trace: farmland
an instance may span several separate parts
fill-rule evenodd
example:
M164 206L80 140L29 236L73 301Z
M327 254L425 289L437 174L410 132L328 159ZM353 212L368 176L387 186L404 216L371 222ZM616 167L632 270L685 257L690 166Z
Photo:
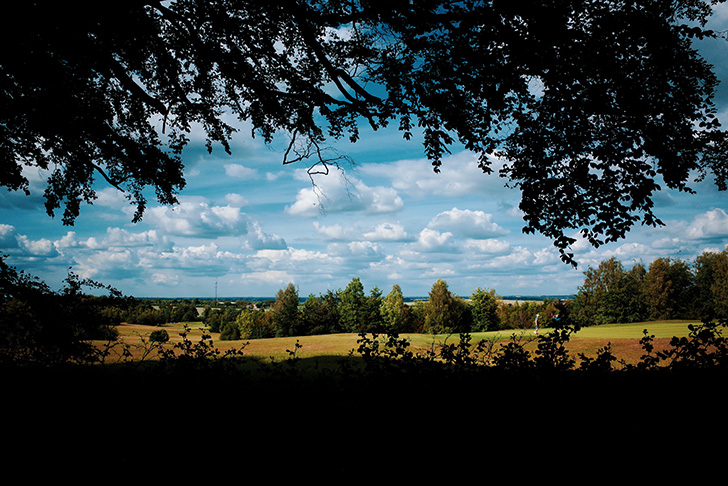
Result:
M653 336L656 349L667 348L670 338L688 336L688 324L697 324L696 321L672 320L668 321L655 321L625 324L611 324L584 328L572 335L567 346L569 353L575 357L580 353L593 357L598 349L610 344L614 355L619 359L632 364L636 363L644 353L639 342L645 329ZM297 345L296 358L317 358L335 356L346 356L357 347L358 334L351 333L259 339L240 341L221 341L218 333L208 333L215 347L222 352L243 348L243 355L267 360L280 361L289 358ZM199 341L203 334L204 325L200 322L166 324L161 326L145 326L124 323L118 326L121 340L139 352L139 346L154 330L165 329L171 338L168 347L181 340L186 325L189 329L188 340ZM471 333L473 343L483 340L504 343L516 336L526 349L533 350L537 346L533 330L507 330ZM444 343L456 343L459 339L458 335L401 334L401 338L408 339L412 352L424 352ZM548 333L551 329L542 329L541 334Z

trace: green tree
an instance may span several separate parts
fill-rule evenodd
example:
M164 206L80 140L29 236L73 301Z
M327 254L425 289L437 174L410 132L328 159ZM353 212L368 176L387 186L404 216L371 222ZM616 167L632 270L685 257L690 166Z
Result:
M364 332L367 328L369 315L369 311L367 307L367 298L364 292L363 285L358 277L354 277L340 294L339 309L340 319L342 327L346 332Z
M365 332L373 332L378 333L384 331L384 321L380 311L383 300L381 290L375 286L370 292L366 299L365 308L365 326L364 328Z
M278 291L276 297L275 301L270 310L271 316L271 321L275 330L275 335L279 337L284 337L296 335L300 328L299 298L297 289L293 283L289 283L286 288Z
M196 308L191 302L185 300L173 306L172 307L170 319L170 322L184 322L197 321L201 320Z
M380 307L380 312L385 330L397 333L406 332L408 328L409 312L408 306L405 304L403 295L399 284L394 284L392 289L382 301Z
M472 292L471 297L470 306L472 311L473 321L472 330L476 332L481 331L494 331L500 329L500 321L498 311L500 298L493 289L485 290L479 287Z
M261 339L275 337L277 329L270 318L273 314L269 314L264 311L245 307L239 312L234 323L226 324L231 327L234 325L235 332L230 334L231 339ZM224 339L222 335L220 339ZM231 337L236 335L238 337Z
M498 311L502 328L507 329L529 329L533 327L536 314L540 313L541 309L540 305L534 302L520 302L510 303L506 305L499 306ZM539 316L540 320L543 319L543 316Z
M618 321L617 315L622 314L620 309L622 294L621 290L625 274L625 270L621 262L615 256L600 262L597 268L589 267L584 273L584 282L579 288L575 300L575 311L574 316L577 322L582 326L599 325Z
M116 340L118 335L113 316L104 315L103 306L114 305L125 308L128 304L118 291L93 281L80 279L70 272L61 290L56 292L40 280L6 264L4 257L0 255L0 363L39 363L45 365L54 365L68 362L91 363L101 359L100 352L90 340ZM84 291L84 287L97 291L106 289L110 294L103 300L88 296Z
M668 319L685 318L692 304L693 294L693 283L691 269L685 261L668 258L658 258L649 265L644 284L644 297L652 319Z
M647 272L643 264L637 263L624 273L620 284L615 293L615 297L610 302L615 319L614 322L624 323L637 322L645 320L649 317L648 307L644 295L645 283Z
M714 263L713 281L710 287L712 295L713 317L723 320L728 320L728 250L725 250L719 254Z
M240 311L237 307L226 306L222 308L213 308L208 306L205 309L202 316L202 322L209 328L210 332L219 332L229 323L235 321Z
M601 262L596 268L589 267L584 273L585 278L576 295L571 315L577 324L581 326L599 325L610 323L620 323L635 322L649 318L648 308L644 294L646 271L644 265L636 263L628 271L618 259L612 257Z
M328 292L317 297L311 293L306 300L301 310L301 320L304 333L312 335L327 334L340 332L339 313L339 299L337 294L329 290Z
M728 251L725 250L719 253L706 251L696 257L693 267L695 288L693 308L693 315L704 320L711 320L718 317L728 317L726 303L722 301L728 293L728 287L726 280L726 270L728 270Z
M472 322L472 315L468 306L463 299L451 293L446 282L439 278L433 285L429 295L428 301L425 305L425 332L432 334L449 333L464 333L470 331Z
M578 230L594 245L622 238L637 220L649 225L662 224L652 209L659 175L667 188L687 189L693 175L714 174L718 189L726 188L728 137L715 115L714 96L718 79L692 43L695 38L720 38L720 34L704 29L714 0L600 2L577 0L566 2L530 2L527 9L511 2L320 0L290 2L253 0L244 2L178 0L171 2L135 2L115 11L56 2L17 2L12 20L0 32L1 43L12 48L0 52L0 155L2 162L0 184L13 190L30 190L24 167L47 169L46 210L50 214L64 207L63 222L72 225L82 203L94 201L97 177L122 190L137 208L134 220L139 221L146 206L145 192L150 187L162 204L173 204L185 183L180 156L195 125L205 130L209 151L217 143L229 152L237 118L250 123L252 132L270 143L278 133L291 137L284 163L307 159L311 167L335 165L321 147L330 139L359 140L361 120L375 130L396 122L405 140L418 136L436 171L449 147L456 142L476 154L483 172L492 173L491 154L496 153L506 162L498 173L521 192L526 232L540 232L552 239L567 263L572 261L570 234Z

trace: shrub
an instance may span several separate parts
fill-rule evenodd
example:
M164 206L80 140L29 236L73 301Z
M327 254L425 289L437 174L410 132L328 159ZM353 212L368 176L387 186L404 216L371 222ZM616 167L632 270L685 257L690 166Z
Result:
M158 343L163 343L168 342L170 338L168 332L163 329L153 331L150 335L150 341Z

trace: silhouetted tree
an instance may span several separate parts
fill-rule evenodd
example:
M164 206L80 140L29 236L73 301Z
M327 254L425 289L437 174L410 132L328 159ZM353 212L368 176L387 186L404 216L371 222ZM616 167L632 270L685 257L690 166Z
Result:
M4 256L0 256L0 362L55 364L72 361L83 363L93 362L101 359L100 350L91 344L91 340L116 340L118 333L115 327L118 323L114 314L104 313L103 308L110 306L126 307L125 298L116 290L93 281L80 279L70 272L59 292L53 291L45 282L5 264ZM82 291L84 287L99 290L108 290L109 296L104 299L88 295Z
M47 169L46 210L50 214L63 207L63 223L73 224L82 203L95 199L96 176L122 190L137 209L134 221L140 220L146 205L145 188L152 188L161 203L172 204L185 184L180 156L194 125L205 131L209 150L218 142L229 152L236 118L248 122L252 133L269 142L281 131L291 139L283 163L308 159L312 171L326 172L335 163L322 152L327 139L359 139L362 120L375 130L395 122L406 140L420 135L425 153L437 171L450 147L456 142L476 154L483 172L490 173L493 153L505 161L499 174L521 191L526 232L540 232L552 239L565 261L574 263L569 248L577 231L595 246L622 238L638 220L649 225L661 225L651 200L661 177L666 187L689 190L692 176L714 175L719 190L726 187L727 136L716 117L713 99L717 78L692 41L721 36L704 28L715 0L522 2L492 1L253 0L244 2L178 0L170 2L132 2L119 9L88 8L82 3L16 1L11 19L0 30L0 60L0 186L29 191L25 167Z

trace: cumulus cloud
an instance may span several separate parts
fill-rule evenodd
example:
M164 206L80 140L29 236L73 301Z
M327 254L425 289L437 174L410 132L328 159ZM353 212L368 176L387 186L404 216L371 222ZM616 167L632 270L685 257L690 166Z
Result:
M316 232L327 240L348 240L355 237L355 231L350 227L345 227L339 224L329 225L323 225L318 222L313 223Z
M436 230L425 228L419 234L416 246L427 251L433 251L444 250L451 247L453 234L449 232L442 233Z
M264 233L258 222L252 222L250 226L252 230L249 232L247 240L247 247L254 250L271 249L284 249L288 246L283 238L274 234Z
M215 242L205 244L185 246L176 246L168 251L138 251L139 266L149 271L156 272L162 269L177 270L182 270L190 274L205 276L226 274L232 271L241 271L246 267L244 254L221 250Z
M506 241L490 238L487 239L467 239L463 246L464 249L474 251L478 253L493 254L500 254L508 252L512 246Z
M167 247L170 243L166 236L160 235L158 231L154 229L142 232L135 233L118 227L107 228L107 235L102 241L101 246L106 247L128 247L151 246L160 246Z
M491 195L496 194L506 195L510 190L505 188L502 180L495 174L486 175L478 165L476 156L469 152L463 151L444 158L439 174L434 172L430 161L423 159L402 160L386 164L368 164L363 166L359 169L368 175L391 179L391 186L398 191L417 198L432 196L457 197L486 192ZM496 173L501 164L497 159L491 158L492 165Z
M242 235L247 233L248 218L239 208L230 205L224 206L211 206L206 200L197 198L181 200L179 205L172 207L159 206L148 209L145 216L145 221L157 227L164 232L171 235L205 237L214 237L224 235Z
M327 253L332 256L339 257L364 257L368 258L375 257L379 257L383 254L383 250L377 243L368 241L354 241L347 243L333 243L327 246Z
M243 196L239 194L235 193L229 193L225 195L225 200L229 206L239 208L245 206L249 204L248 200Z
M259 271L246 273L241 276L241 280L246 283L249 281L259 282L267 284L271 284L283 286L289 283L295 283L296 279L286 271L276 270L267 270L263 271Z
M24 251L26 255L35 256L50 257L57 256L58 253L52 241L48 239L44 238L33 240L24 235L18 235L17 240L18 246Z
M690 239L707 239L717 237L723 237L728 236L728 215L723 209L717 208L696 216L688 227L685 236Z
M258 177L258 172L254 169L249 168L244 166L240 164L226 164L224 167L226 176L241 179L252 179Z
M328 264L339 264L343 261L339 258L330 256L324 252L293 248L290 247L285 249L266 249L260 250L250 257L249 264L254 269L289 269L296 268L305 269L312 271Z
M412 239L407 233L405 229L401 224L384 222L378 225L371 231L364 233L364 238L371 241L406 241Z
M492 215L478 210L461 210L457 208L453 208L452 210L441 212L432 219L428 225L428 228L435 229L443 229L451 232L459 236L483 239L507 234L507 231L494 222Z
M328 213L356 211L373 214L378 214L394 212L401 210L404 204L402 199L393 188L381 186L369 186L358 179L342 177L337 177L333 173L328 175L317 178L315 186L302 189L298 192L295 202L286 209L287 214L302 216L317 216L323 211Z
M139 268L139 262L134 253L128 249L115 249L111 250L96 251L90 254L82 255L76 258L76 265L74 265L74 271L82 278L90 278L111 277L115 279L122 278L126 278L138 276Z
M14 226L5 224L0 224L0 248L14 248L18 247L17 232Z
M484 263L483 267L493 269L510 269L517 268L521 271L533 262L533 255L530 250L524 247L518 246L511 253L493 258Z

